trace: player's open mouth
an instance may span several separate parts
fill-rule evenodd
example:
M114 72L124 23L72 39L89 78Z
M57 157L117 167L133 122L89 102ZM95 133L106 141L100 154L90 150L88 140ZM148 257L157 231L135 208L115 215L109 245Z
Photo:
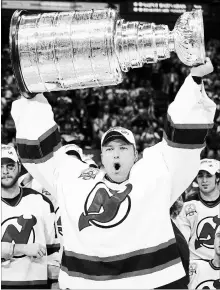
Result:
M120 171L119 170L121 166L120 163L114 163L114 167L116 171Z

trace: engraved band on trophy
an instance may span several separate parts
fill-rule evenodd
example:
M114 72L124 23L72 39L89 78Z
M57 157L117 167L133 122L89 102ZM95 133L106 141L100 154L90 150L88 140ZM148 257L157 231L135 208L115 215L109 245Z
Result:
M121 83L123 79L123 72L127 72L131 68L141 67L145 63L153 63L170 57L170 52L174 51L183 63L189 66L203 63L205 59L204 36L202 10L195 10L182 14L176 22L174 29L170 31L167 25L155 25L154 23L132 22L121 19L115 9L98 10L44 13L40 14L30 14L25 11L16 11L12 16L10 28L10 47L12 63L14 74L21 92L32 93L86 88L91 87L115 85Z

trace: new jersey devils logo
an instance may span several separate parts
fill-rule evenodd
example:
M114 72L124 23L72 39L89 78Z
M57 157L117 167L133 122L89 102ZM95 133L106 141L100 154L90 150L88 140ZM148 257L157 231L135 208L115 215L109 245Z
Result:
M110 189L103 183L98 183L94 189L91 192L87 198L84 208L84 213L82 213L79 219L78 226L80 231L89 226L94 225L98 227L105 228L115 227L124 221L129 213L131 205L131 201L129 195L132 189L132 185L128 183L123 191L118 191Z
M204 247L210 249L214 249L214 243L215 233L217 229L220 224L220 217L219 219L217 215L213 217L211 216L207 217L201 220L197 226L196 233L197 239L196 237L195 244L195 249L197 249L203 246Z
M37 222L37 221L36 217L32 215L28 216L20 215L22 216L17 217L13 217L6 220L2 223L2 237L1 241L3 242L7 242L11 243L13 241L17 244L21 244L34 243L35 241L35 237L34 226ZM20 257L24 257L22 256L16 256L17 258Z

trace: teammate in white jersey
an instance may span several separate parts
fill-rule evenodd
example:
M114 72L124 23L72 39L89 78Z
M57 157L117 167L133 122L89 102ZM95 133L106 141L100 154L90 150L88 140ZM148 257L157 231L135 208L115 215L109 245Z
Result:
M197 180L199 188L199 192L197 196L192 197L192 200L185 202L183 208L176 221L179 228L185 237L188 243L190 251L190 259L206 259L208 260L212 258L214 253L214 238L216 230L220 224L220 192L218 187L219 179L219 175L220 161L212 159L203 159L201 162L199 171L197 176Z
M212 127L216 107L213 101L208 98L200 77L212 72L213 68L209 58L206 63L192 69L190 74L178 93L174 102L169 106L163 141L145 150L142 159L137 161L138 156L134 137L131 131L120 127L112 128L104 134L101 141L103 170L91 168L86 172L81 172L88 168L88 164L70 156L61 154L61 143L57 125L54 121L52 109L43 94L38 94L31 99L22 98L14 102L12 106L12 114L16 127L19 154L24 165L31 174L52 194L57 194L60 207L63 229L63 240L64 248L59 279L61 289L130 289L147 289L160 287L164 288L168 284L178 280L186 275L179 255L169 213L170 207L192 181L199 169L200 152L204 148L207 130ZM175 287L173 283L169 288Z
M193 260L190 265L190 283L188 288L191 289L220 289L220 228L219 226L215 234L214 245L214 258L208 261L204 260Z
M2 219L1 230L2 234L1 241L1 255L2 259L1 268L1 285L3 289L10 288L14 289L19 288L31 289L36 288L47 288L58 279L59 268L60 264L60 257L58 253L60 246L57 232L55 226L55 214L53 205L49 200L37 191L27 188L21 188L18 182L21 166L15 150L12 146L2 145L1 168L2 201L1 205L2 211Z

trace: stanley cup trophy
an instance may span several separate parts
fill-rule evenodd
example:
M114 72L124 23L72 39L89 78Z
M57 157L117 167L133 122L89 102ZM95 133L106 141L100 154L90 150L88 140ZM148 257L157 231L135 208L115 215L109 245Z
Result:
M174 29L170 31L167 25L155 25L154 23L128 22L120 18L116 10L111 9L99 10L43 13L39 14L30 14L25 11L16 11L12 16L10 28L10 46L13 69L19 88L22 93L34 94L44 92L88 88L89 87L116 85L123 81L123 73L132 68L142 67L144 63L154 63L170 57L170 52L176 52L180 60L188 66L192 66L204 63L205 57L203 21L201 9L183 13L176 22Z

